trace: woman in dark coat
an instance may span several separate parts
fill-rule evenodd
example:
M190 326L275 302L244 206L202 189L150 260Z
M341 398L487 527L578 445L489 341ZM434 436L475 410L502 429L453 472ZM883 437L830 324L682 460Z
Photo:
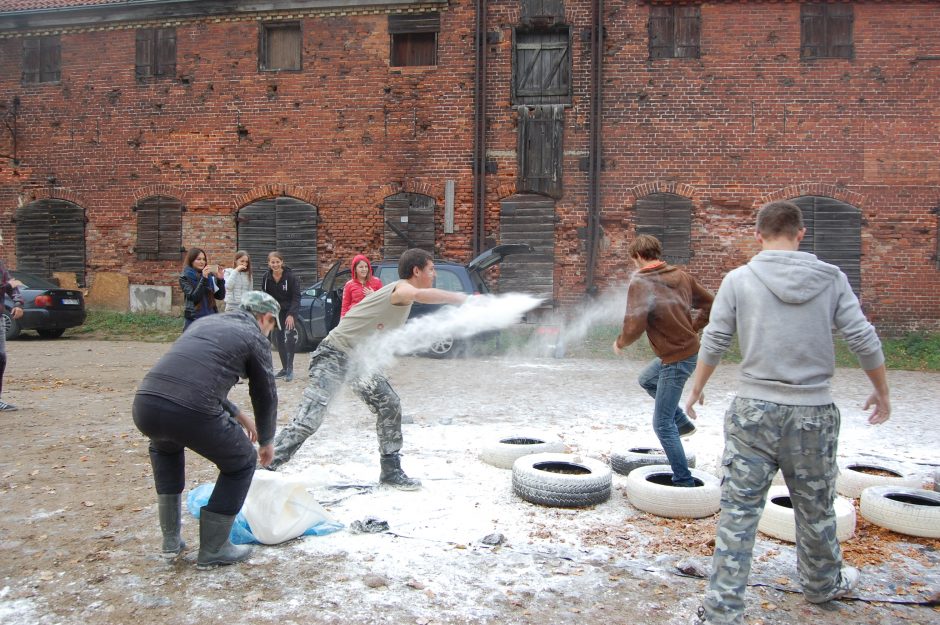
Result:
M184 331L196 320L207 315L218 313L216 300L225 300L225 284L221 268L208 264L207 257L203 249L192 247L187 254L185 265L179 279L180 287L184 295L185 306L184 311Z
M295 326L300 306L300 286L299 281L290 268L285 265L283 257L279 251L271 251L268 256L268 268L262 279L262 290L276 299L280 305L280 329L275 329L272 333L282 366L281 370L276 374L274 378L282 378L289 382L293 380L293 360L297 344L298 334Z

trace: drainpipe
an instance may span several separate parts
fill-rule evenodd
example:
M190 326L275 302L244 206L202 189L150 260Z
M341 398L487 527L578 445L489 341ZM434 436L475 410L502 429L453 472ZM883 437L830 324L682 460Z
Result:
M587 261L586 294L593 295L597 290L594 280L600 235L601 192L600 185L602 157L601 130L602 102L602 62L604 49L603 0L592 0L591 75L591 100L590 123L589 188L587 234Z
M485 200L486 184L485 179L486 153L485 144L486 122L485 118L486 96L486 0L476 0L475 39L474 117L473 168L473 227L472 240L474 257L483 252L485 245Z

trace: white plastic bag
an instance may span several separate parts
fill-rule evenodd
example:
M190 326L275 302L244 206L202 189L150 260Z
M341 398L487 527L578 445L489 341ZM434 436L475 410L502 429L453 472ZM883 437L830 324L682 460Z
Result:
M276 544L290 540L306 533L324 534L344 527L333 519L307 490L309 486L300 476L287 476L274 472L259 469L254 475L251 486L242 509L242 513L256 539L263 544ZM315 532L307 531L314 529L319 530Z

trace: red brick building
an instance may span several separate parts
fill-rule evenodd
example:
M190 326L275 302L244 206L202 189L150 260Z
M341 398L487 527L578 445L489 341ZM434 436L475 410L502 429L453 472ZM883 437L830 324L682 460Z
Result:
M230 263L233 250L247 247L259 266L267 249L280 248L309 285L333 263L363 252L377 258L416 244L446 258L465 259L496 242L532 241L540 255L506 262L499 286L550 293L559 311L629 275L625 246L638 230L662 236L670 260L685 264L711 288L757 249L752 234L754 210L769 199L794 199L803 208L810 231L805 248L844 268L871 318L884 331L940 328L938 234L940 186L940 4L926 1L788 2L733 1L537 0L388 2L359 0L222 1L0 0L0 221L7 264L39 273L74 272L80 284L93 287L97 274L119 271L135 284L175 285L183 247L203 246L215 262Z

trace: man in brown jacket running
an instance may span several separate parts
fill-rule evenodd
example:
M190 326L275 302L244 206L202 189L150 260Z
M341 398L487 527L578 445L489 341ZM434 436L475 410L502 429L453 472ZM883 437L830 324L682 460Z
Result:
M675 486L691 487L695 484L688 466L680 436L691 436L697 429L679 405L684 385L695 369L699 345L698 333L708 322L713 295L682 270L663 261L661 243L656 237L641 234L628 246L628 252L637 268L629 284L626 311L621 332L613 344L613 351L619 355L622 349L636 341L645 331L656 357L640 374L638 382L655 401L653 427L672 468L672 481ZM691 309L699 310L693 320Z

